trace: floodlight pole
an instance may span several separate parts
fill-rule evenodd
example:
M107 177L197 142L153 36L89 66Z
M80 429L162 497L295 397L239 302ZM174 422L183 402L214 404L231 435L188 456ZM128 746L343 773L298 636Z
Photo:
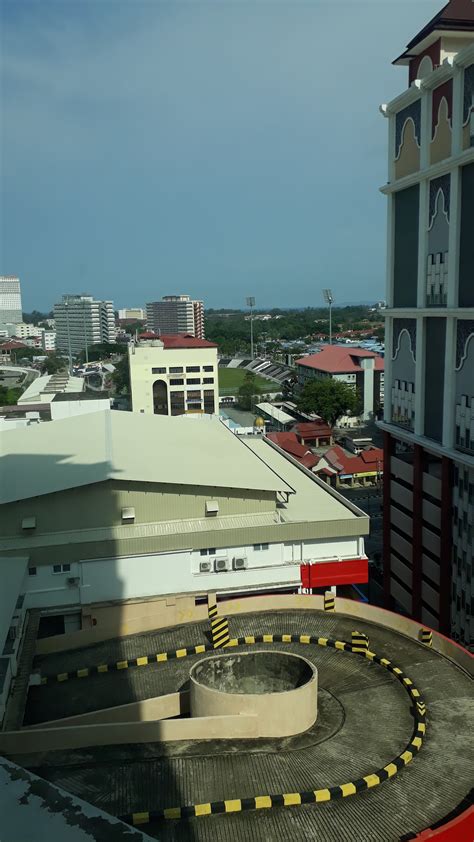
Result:
M255 297L251 296L246 298L247 305L250 309L250 333L251 355L251 359L254 360L254 352L253 329L253 308L255 305Z
M331 289L324 289L323 294L325 302L328 304L329 310L329 344L332 345L332 306L334 299Z

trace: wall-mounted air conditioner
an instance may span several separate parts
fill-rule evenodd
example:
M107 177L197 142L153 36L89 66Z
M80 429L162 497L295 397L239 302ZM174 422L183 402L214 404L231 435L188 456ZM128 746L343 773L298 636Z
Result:
M210 561L201 561L199 564L199 572L202 573L208 573L212 571L212 562Z
M228 557L222 557L220 558L215 558L214 563L215 570L216 572L220 572L227 571L229 568L229 562L227 558Z
M67 585L70 587L75 587L79 586L80 581L80 577L69 577L66 581Z
M247 568L247 558L242 556L238 556L240 557L234 557L233 562L233 566L234 570L241 570Z

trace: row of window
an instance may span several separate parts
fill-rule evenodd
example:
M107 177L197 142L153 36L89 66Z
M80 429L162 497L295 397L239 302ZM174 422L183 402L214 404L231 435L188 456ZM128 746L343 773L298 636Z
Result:
M52 573L55 574L68 573L71 569L71 564L56 564L52 566ZM33 566L28 568L28 576L37 576L37 566Z
M217 552L216 548L208 548L200 550L200 556L214 556ZM260 543L253 545L254 551L264 551L269 549L269 543Z
M184 379L180 378L171 378L169 382L171 386L180 386L184 385ZM186 385L200 385L201 383L201 378L187 378ZM202 384L214 384L214 377L204 377L202 380Z
M167 370L169 374L183 374L185 369L181 366L176 367L169 367L168 369L165 367L152 367L152 374L167 374ZM201 372L201 366L186 366L185 371L187 373L197 373ZM202 365L202 371L207 372L214 372L214 365Z

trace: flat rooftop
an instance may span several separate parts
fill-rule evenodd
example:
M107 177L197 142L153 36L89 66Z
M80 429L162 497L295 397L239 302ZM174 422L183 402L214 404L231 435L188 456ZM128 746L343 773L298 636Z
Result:
M387 764L402 751L414 734L410 698L394 675L365 658L322 645L295 643L258 643L258 649L291 651L308 659L318 668L318 721L308 731L290 738L131 744L112 745L11 757L14 761L115 816L208 802L337 787L344 781L358 780ZM271 840L334 842L398 842L406 833L408 839L457 808L470 790L474 727L471 680L467 672L443 654L370 619L370 605L365 616L356 618L340 612L286 609L229 614L230 636L275 634L312 635L348 642L355 627L369 637L371 650L402 670L420 691L427 705L426 737L418 754L397 775L372 788L327 803L307 804L208 816L143 824L144 832L162 841L209 842L216 840L267 842ZM191 666L204 655L194 654L160 663L151 657L147 666L109 672L30 688L26 722L30 724L177 691L185 685ZM192 623L109 640L79 649L37 657L34 667L46 675L207 643L209 622ZM245 643L238 651L253 651Z

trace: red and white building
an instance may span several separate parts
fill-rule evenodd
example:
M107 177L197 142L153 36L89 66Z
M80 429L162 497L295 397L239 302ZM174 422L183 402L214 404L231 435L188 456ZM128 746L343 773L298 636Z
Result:
M360 397L363 406L362 419L369 420L375 416L384 403L384 359L377 353L363 349L345 346L325 345L317 353L301 358L295 361L298 383L302 387L311 380L329 378L342 382L354 389ZM345 417L340 421L340 426L348 426L359 420Z

